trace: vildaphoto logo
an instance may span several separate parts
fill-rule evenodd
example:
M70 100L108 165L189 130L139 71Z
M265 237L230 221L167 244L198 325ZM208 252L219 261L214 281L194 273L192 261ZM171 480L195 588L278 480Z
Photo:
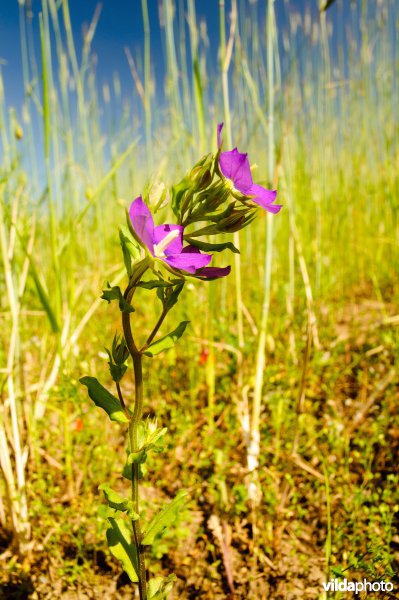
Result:
M385 591L389 592L393 591L393 584L390 582L381 581L375 582L370 582L365 579L362 581L349 581L345 578L344 580L334 579L322 584L325 591L327 592L348 591L352 591L356 593L363 592L374 592Z

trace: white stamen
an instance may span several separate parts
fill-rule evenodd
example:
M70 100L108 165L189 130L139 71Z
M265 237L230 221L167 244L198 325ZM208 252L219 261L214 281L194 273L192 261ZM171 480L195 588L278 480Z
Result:
M172 241L180 236L180 231L181 230L177 229L169 232L167 236L158 244L154 244L154 253L156 257L161 258L165 256L164 251Z

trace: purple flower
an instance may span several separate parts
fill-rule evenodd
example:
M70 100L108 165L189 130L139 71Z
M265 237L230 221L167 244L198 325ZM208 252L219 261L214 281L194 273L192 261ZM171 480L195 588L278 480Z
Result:
M268 211L274 213L278 213L283 206L273 204L278 193L274 190L269 190L253 182L250 166L247 155L239 152L236 147L233 150L220 153L219 162L220 169L224 177L231 181L234 189L249 197L256 204ZM217 134L218 148L221 149L221 131L223 127L223 123L219 123L217 129Z
M130 219L134 230L137 236L153 257L164 262L174 269L178 269L202 278L211 279L225 276L230 273L230 267L223 268L207 267L213 256L206 254L202 254L198 248L190 245L183 247L183 226L179 225L171 225L167 224L155 226L152 215L150 211L140 196L133 201L130 207L129 212Z

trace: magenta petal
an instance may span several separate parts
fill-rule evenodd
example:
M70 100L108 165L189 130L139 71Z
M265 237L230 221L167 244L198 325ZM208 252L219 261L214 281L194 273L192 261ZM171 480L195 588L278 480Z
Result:
M248 190L253 184L253 182L249 162L246 154L239 153L236 147L231 151L221 153L219 161L220 167L223 175L232 181L236 189L244 194L246 194Z
M154 231L154 222L150 211L143 201L141 195L130 204L129 215L133 228L138 237L153 255L154 253L153 243Z
M190 245L183 247L182 253L195 253L200 254L201 252L199 248L195 246L191 245Z
M186 246L180 254L168 256L163 260L173 267L187 272L191 274L195 274L197 270L202 268L209 264L213 256L200 253L199 249L191 246Z
M228 266L224 268L214 267L206 267L202 269L200 273L198 273L198 276L203 277L207 279L213 279L227 276L231 272L231 268L232 267Z
M282 207L281 205L277 205L271 204L276 200L277 192L274 190L269 190L257 184L253 184L249 190L248 189L247 195L252 196L251 200L258 205L266 210L275 214L279 212Z
M154 243L158 245L171 231L176 231L176 230L180 232L179 236L170 242L164 251L165 255L179 254L182 252L183 242L183 226L179 225L173 225L166 224L154 227Z
M221 132L223 128L224 123L219 123L217 127L217 140L218 148L220 149L222 143L221 140Z

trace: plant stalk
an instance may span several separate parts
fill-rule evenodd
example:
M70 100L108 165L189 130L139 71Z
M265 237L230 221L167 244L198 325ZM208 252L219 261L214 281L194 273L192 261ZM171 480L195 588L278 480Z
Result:
M135 401L132 419L129 424L129 435L131 452L138 452L138 427L141 420L143 407L143 388L142 365L142 355L139 353L132 354L134 368L135 386ZM139 520L132 520L132 525L135 545L137 554L139 587L140 600L147 600L146 579L146 573L144 551L141 541L142 537ZM135 462L132 466L132 498L135 512L139 514L139 464Z
M127 347L133 359L135 386L135 402L132 417L129 423L129 439L130 451L133 453L138 451L138 428L141 420L143 408L143 387L142 364L142 355L135 344L131 329L130 317L129 313L124 312L122 315L122 321L125 339ZM144 551L141 541L142 537L139 520L132 520L132 527L137 556L138 568L138 581L140 600L147 600L146 573ZM132 499L135 512L139 514L139 463L133 463L132 468ZM124 297L130 303L135 290L135 287L142 274L132 283L130 283L125 292Z

